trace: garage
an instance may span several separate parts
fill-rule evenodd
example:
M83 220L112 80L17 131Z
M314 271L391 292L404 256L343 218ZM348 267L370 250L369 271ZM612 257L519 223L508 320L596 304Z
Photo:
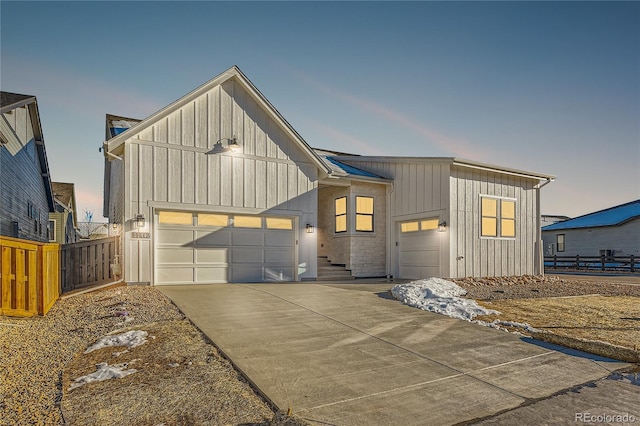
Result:
M399 248L399 277L406 279L414 279L434 277L441 277L440 266L440 240L438 232L438 227L439 219L437 217L403 222L399 224L400 229Z
M159 211L155 217L156 272L155 283L161 285L248 282L291 281L295 280L295 241L294 228L295 218L291 217L199 212Z

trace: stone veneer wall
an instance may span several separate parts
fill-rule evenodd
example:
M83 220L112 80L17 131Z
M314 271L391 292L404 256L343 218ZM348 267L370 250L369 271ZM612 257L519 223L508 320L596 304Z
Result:
M318 256L327 256L332 263L345 264L347 269L351 270L351 274L356 277L386 276L386 187L383 185L358 182L352 182L351 187L327 187L319 189L318 211ZM372 196L374 200L374 232L355 232L355 196ZM342 196L348 196L348 229L346 233L334 234L334 200Z

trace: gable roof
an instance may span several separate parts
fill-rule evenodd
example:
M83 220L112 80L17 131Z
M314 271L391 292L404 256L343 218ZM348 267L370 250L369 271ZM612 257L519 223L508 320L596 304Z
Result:
M220 85L226 81L232 79L236 79L243 87L258 103L261 106L270 113L272 118L281 125L281 126L308 156L316 166L329 175L332 170L317 156L313 150L267 99L242 72L238 67L234 65L226 71L220 74L186 95L148 117L138 123L134 126L138 132L143 130L194 100L214 87ZM105 156L119 147L126 141L128 132L123 131L105 142L104 146Z
M75 188L73 183L52 182L52 186L54 198L56 202L57 202L65 208L71 211L75 228L79 227L77 226L77 214L75 196Z
M137 119L107 114L106 116L105 137L107 141L117 136L127 130L135 126L143 120Z
M9 111L20 107L35 101L35 97L30 95L26 95L7 92L2 91L0 94L0 112L4 113Z
M548 225L542 228L542 231L550 231L568 229L586 228L612 226L620 225L629 221L640 217L640 199L631 202L588 214L564 221Z
M49 211L54 212L55 206L48 163L37 101L36 96L0 91L0 113L3 114L21 107L26 106L32 123L38 163L45 190ZM2 129L9 125L9 130L13 131L10 126L2 116L0 122Z

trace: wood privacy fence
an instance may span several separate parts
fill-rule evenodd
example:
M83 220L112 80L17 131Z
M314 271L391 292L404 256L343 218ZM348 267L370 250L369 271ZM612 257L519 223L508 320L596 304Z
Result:
M60 258L61 282L62 293L65 293L90 286L114 282L118 279L111 272L110 264L115 263L117 242L116 237L105 238L62 245Z
M600 270L604 271L608 270L632 272L633 273L640 270L640 257L632 256L608 256L604 255L598 256L578 256L547 256L544 258L545 268L551 268L555 269L562 268L576 269L595 270Z
M60 296L59 269L59 245L55 243L43 243L2 236L0 240L0 314L14 316L29 316L46 314Z

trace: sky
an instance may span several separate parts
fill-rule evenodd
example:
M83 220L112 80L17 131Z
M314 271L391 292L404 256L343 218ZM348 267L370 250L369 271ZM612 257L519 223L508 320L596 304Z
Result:
M268 2L97 2L15 2L3 0L0 4L0 89L37 97L52 181L75 183L78 214L83 221L85 211L93 212L94 222L102 219L103 157L98 150L104 140L105 114L144 119L236 64L297 131L313 147L365 155L456 157L557 176L556 180L542 189L541 214L578 216L640 198L640 2Z

